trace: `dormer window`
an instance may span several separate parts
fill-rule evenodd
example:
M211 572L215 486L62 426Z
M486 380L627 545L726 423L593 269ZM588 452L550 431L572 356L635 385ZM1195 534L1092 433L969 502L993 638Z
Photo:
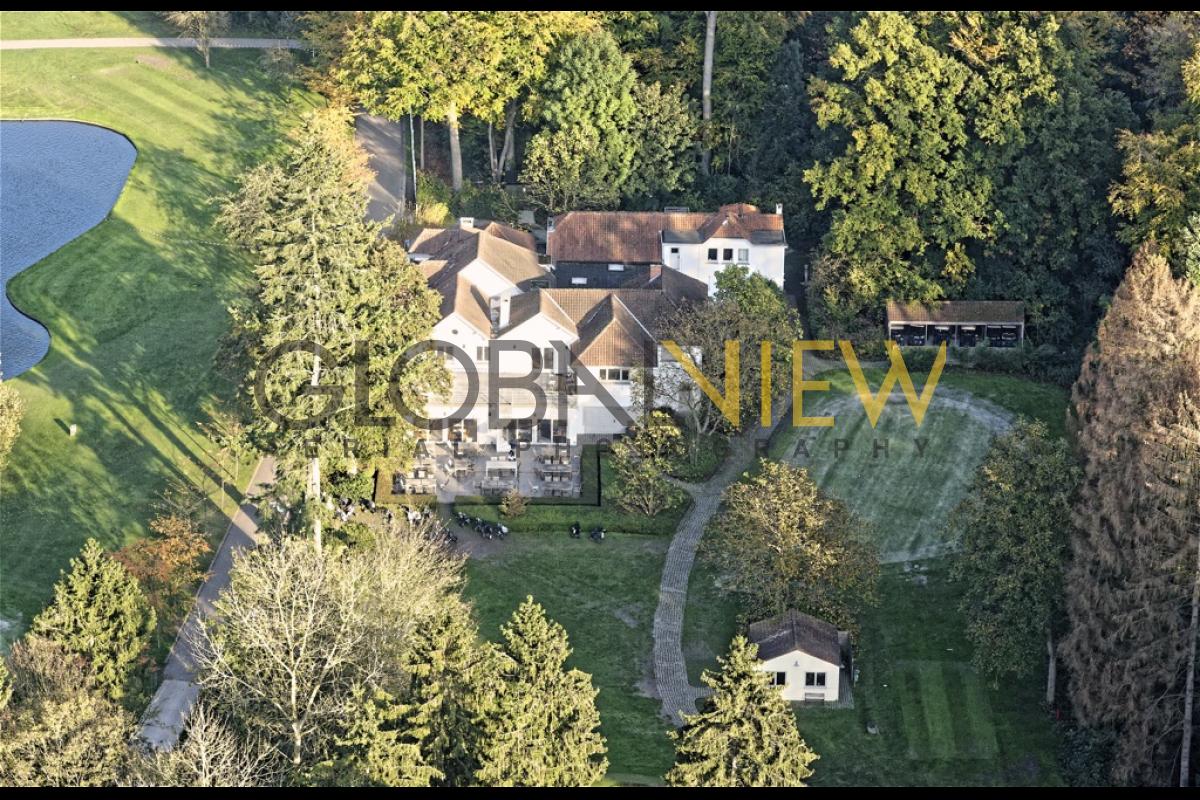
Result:
M571 285L576 286L587 286L587 278L580 276L576 276L571 278Z
M610 263L608 266L608 270L611 272L623 272L625 268L624 264L618 263Z

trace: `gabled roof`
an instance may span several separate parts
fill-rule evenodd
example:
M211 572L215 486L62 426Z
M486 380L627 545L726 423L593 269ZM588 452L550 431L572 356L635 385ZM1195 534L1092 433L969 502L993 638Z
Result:
M491 221L477 220L477 228L487 234L505 240L529 250L536 252L537 245L533 234L527 231L517 229L499 222Z
M705 284L669 268L654 268L636 287L612 289L586 288L560 288L538 289L512 297L509 322L502 334L542 314L579 338L571 348L580 362L588 366L642 366L645 362L646 343L661 338L660 324L680 304L703 301L708 295Z
M983 301L965 300L937 301L924 303L889 300L887 304L888 323L944 323L948 324L971 323L998 324L1022 324L1024 320L1023 302L1015 301Z
M758 646L758 659L766 661L792 652L799 651L835 665L842 665L841 647L837 628L832 624L796 610L790 609L782 614L751 624L748 630L748 639Z
M557 217L548 236L547 252L555 262L640 263L660 263L662 259L661 242L701 243L715 237L745 239L758 244L785 244L782 215L763 213L753 206L745 203L722 206L717 212L609 212L573 211Z
M588 366L627 366L642 365L646 363L647 340L652 341L651 335L641 321L637 319L616 294L609 294L579 326L579 339L572 347L572 352L581 363ZM652 361L656 355L656 351L650 355Z
M577 334L575 320L568 316L551 295L543 290L536 290L522 294L516 295L511 298L509 323L501 333L509 331L539 315L546 317L570 333Z
M444 268L457 272L477 260L482 261L515 286L526 288L534 281L548 277L548 270L539 263L534 249L512 241L509 236L518 238L521 232L496 223L489 223L487 227L492 230L471 228L425 228L415 237L409 248L410 254L444 262Z
M491 337L492 327L488 299L469 281L461 273L442 271L440 280L436 283L431 281L430 286L441 294L440 315L443 320L454 312L485 337Z

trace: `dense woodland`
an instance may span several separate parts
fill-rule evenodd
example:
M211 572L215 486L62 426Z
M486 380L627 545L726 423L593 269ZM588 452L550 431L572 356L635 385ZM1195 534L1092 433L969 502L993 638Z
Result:
M241 12L271 15L262 24L298 31L312 47L297 73L331 100L221 203L220 228L255 268L253 284L234 306L222 361L247 402L255 390L254 364L279 343L312 337L326 348L287 357L264 389L301 414L317 401L300 390L381 355L354 347L362 339L398 349L429 336L438 301L398 245L364 220L366 172L350 133L352 107L412 123L419 177L412 218L434 222L459 212L510 220L528 202L549 214L572 208L712 207L725 202L783 203L794 261L788 287L806 311L807 332L878 344L885 299L1000 298L1024 301L1032 344L1011 359L976 362L1073 387L1066 440L1027 420L997 439L952 522L963 544L952 560L978 673L994 681L1046 676L1045 706L1062 716L1062 775L1077 784L1191 785L1196 768L1194 692L1200 619L1200 14L1192 12L1018 13L599 12ZM147 652L161 618L185 609L207 548L192 519L197 502L168 491L149 538L112 555L91 540L56 585L53 600L0 665L0 783L71 785L594 785L608 768L591 676L569 666L570 637L531 597L515 609L497 644L484 641L461 591L463 566L422 526L332 527L326 496L355 490L374 461L406 458L414 439L405 422L368 430L348 406L301 433L230 403L229 418L209 433L229 450L278 453L283 469L266 526L275 539L240 561L198 643L201 698L180 748L156 754L128 744L147 699ZM861 521L796 467L768 462L729 489L702 553L758 615L798 606L853 629L863 608L878 602L879 562ZM754 666L754 648L739 636L706 682L714 693L677 734L671 785L799 785L820 766L784 700ZM614 452L623 505L650 516L673 500L663 473L701 427L652 418ZM732 271L694 336L791 337L800 324L782 296ZM413 400L445 384L439 365L418 358L390 377ZM17 434L21 405L1 392L0 463ZM225 12L173 12L181 30L221 31Z

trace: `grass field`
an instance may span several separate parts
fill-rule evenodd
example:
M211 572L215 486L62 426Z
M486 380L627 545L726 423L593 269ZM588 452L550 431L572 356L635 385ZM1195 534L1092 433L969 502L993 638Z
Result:
M1037 681L994 689L983 684L970 666L970 647L963 635L964 621L958 609L960 589L946 578L944 559L921 560L915 569L898 563L884 568L880 604L865 614L855 660L861 672L853 710L796 707L801 732L822 758L816 764L815 785L1025 785L1058 783L1055 731L1041 708ZM913 422L905 404L889 405L874 432L864 419L847 374L826 373L834 385L830 396L811 398L805 409L811 416L832 410L839 420L833 433L818 434L806 462L821 485L872 521L882 546L897 548L936 544L945 512L953 505L943 486L959 494L988 447L987 426L960 407L967 391L989 400L976 406L1044 419L1061 435L1067 398L1061 389L1002 375L951 371L942 378L946 397L960 402L931 408L919 433L928 440L925 459L912 457ZM715 662L739 627L737 601L719 590L714 572L701 562L691 577L684 631L684 649L692 682ZM801 436L814 436L814 430L784 429L771 443L772 457L794 453ZM872 441L890 437L889 458L873 458ZM840 462L831 455L833 434L850 442ZM867 371L875 388L883 373ZM878 726L878 735L867 734L868 722ZM824 443L826 461L817 460Z
M151 11L5 11L0 13L0 39L27 39L93 37L160 37L175 36L179 33L163 19L161 12ZM233 36L271 35L270 33L252 28L235 27L227 34Z
M659 716L660 702L643 695L643 687L653 683L651 628L667 540L640 536L610 535L603 544L571 539L565 534L514 534L488 558L472 558L468 563L467 596L475 603L484 637L498 639L499 628L526 595L531 595L567 630L574 652L570 664L592 675L594 684L599 688L598 706L609 749L610 781L647 783L658 780L670 766L674 750L666 736L668 725Z
M948 546L944 523L949 513L962 499L995 434L1006 429L1017 413L1056 421L1055 431L1062 432L1065 397L1061 390L1001 375L957 372L945 374L920 427L896 391L875 426L871 426L847 372L839 371L825 374L832 384L830 393L806 397L805 415L835 417L833 428L783 428L770 444L770 456L806 467L818 483L848 503L853 510L875 526L874 534L885 560L894 561L940 553ZM868 371L872 387L878 387L882 372Z
M959 589L947 580L940 560L932 560L922 572L906 572L900 564L885 567L881 584L881 605L864 615L862 635L856 646L856 664L862 673L854 689L855 709L843 710L796 706L798 723L805 740L822 756L815 766L814 785L1023 785L1058 784L1055 729L1040 707L1040 686L1034 681L995 690L981 682L969 663L970 647L962 633L965 623L958 609ZM711 668L737 630L737 602L716 589L711 572L702 567L692 574L683 641L691 681L696 682L704 668ZM876 724L879 734L867 733L868 722Z
M5 118L69 118L105 125L129 136L139 153L123 193L106 221L9 282L10 293L16 305L45 324L51 333L51 351L42 363L12 382L26 400L27 413L0 492L0 565L0 638L14 635L44 603L59 572L90 535L112 549L143 535L154 503L171 478L195 482L214 497L218 486L208 444L197 429L208 404L231 389L214 375L213 356L227 325L226 305L246 285L247 264L217 242L211 200L233 188L236 177L278 143L280 135L315 99L265 78L256 51L221 52L206 71L195 53L173 50L54 50L5 52L0 63L0 114ZM209 519L214 536L225 526L215 509ZM74 440L64 430L72 422L80 429ZM13 23L5 14L6 35Z

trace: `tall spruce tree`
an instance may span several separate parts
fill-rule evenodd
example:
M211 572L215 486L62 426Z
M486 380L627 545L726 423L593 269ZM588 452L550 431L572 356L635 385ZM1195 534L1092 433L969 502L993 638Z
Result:
M31 632L54 642L85 660L97 688L111 699L120 699L125 693L130 675L138 659L146 649L156 623L155 613L135 580L119 562L109 556L95 539L88 538L78 558L71 559L69 573L60 573L60 579L54 588L54 600L32 621Z
M757 647L739 635L732 641L728 655L720 660L720 672L705 671L702 681L714 691L699 714L685 717L685 728L671 735L676 742L676 762L665 778L670 785L680 787L800 787L813 773L810 765L820 757L801 739L791 707L777 688L771 685L769 675L758 667Z
M264 450L278 454L285 476L304 486L309 524L319 544L321 533L323 471L332 466L352 474L372 458L404 459L412 450L411 429L391 411L384 424L372 424L366 417L383 418L385 395L397 391L410 409L421 409L425 390L446 386L445 371L436 360L419 356L397 375L390 370L395 359L411 345L426 339L438 317L438 298L396 245L380 237L380 225L366 222L366 157L353 142L347 113L333 110L307 116L284 155L250 172L239 192L226 201L220 218L234 240L250 249L256 263L256 285L249 305L234 310L235 326L245 362L245 391L257 405L250 429ZM367 408L360 408L354 369L365 360L369 372ZM305 349L287 350L301 342Z
M434 785L465 786L472 782L477 765L474 755L476 730L473 718L488 705L493 676L490 666L495 662L488 657L487 649L477 645L478 634L469 610L458 598L449 598L445 609L427 620L414 632L410 648L401 661L410 683L400 699L412 724L426 731L421 740L421 753L424 761L440 773Z
M1185 412L1180 396L1200 392L1200 292L1183 280L1174 279L1166 261L1147 246L1140 249L1116 295L1083 364L1072 398L1085 477L1074 512L1073 561L1067 575L1066 608L1071 627L1060 651L1071 674L1071 697L1081 722L1117 731L1111 777L1121 781L1165 783L1177 762L1186 694L1184 682L1193 653L1189 612L1195 584L1196 530L1168 511L1173 496L1156 477L1163 453L1156 432L1173 428Z
M599 732L600 719L595 706L596 691L588 674L564 666L571 652L566 631L557 623L547 618L543 608L528 596L502 628L503 640L498 689L493 706L482 717L478 739L476 783L486 786L539 786L560 787L593 785L604 775L607 765L605 741Z

